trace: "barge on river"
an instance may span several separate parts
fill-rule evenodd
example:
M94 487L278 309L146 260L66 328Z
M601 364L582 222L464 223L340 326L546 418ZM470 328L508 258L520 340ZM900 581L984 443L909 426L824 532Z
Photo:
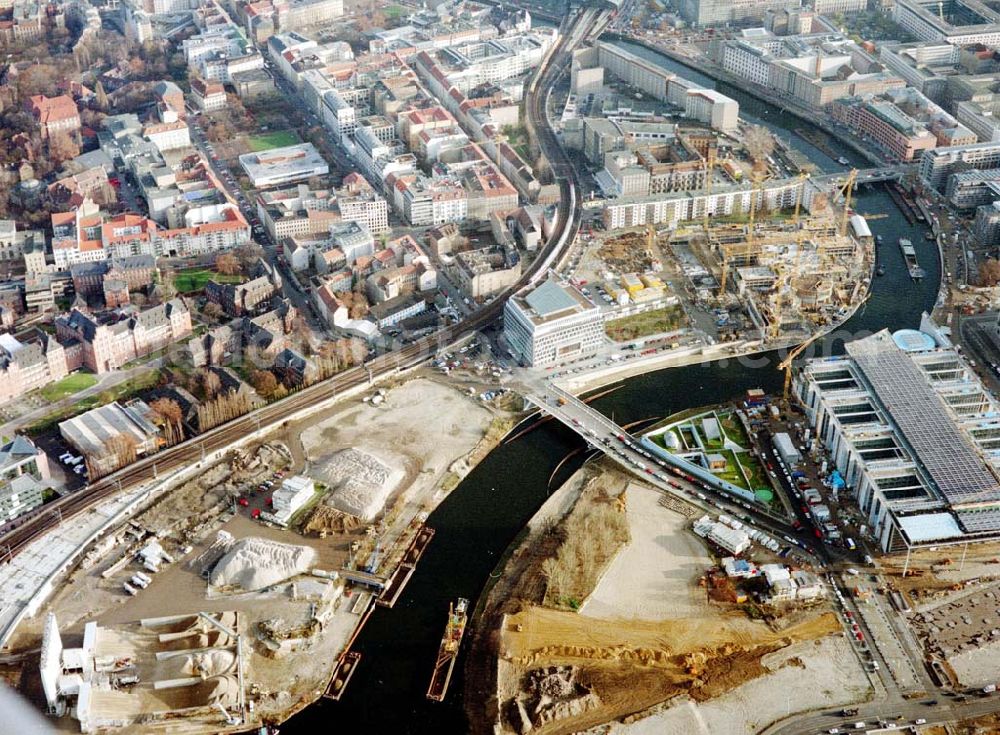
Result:
M449 613L448 622L440 646L427 694L428 699L439 702L444 700L450 681L466 626L468 610L468 600L460 597L455 605L449 605Z
M910 276L912 280L917 281L921 280L924 276L925 272L923 268L919 266L914 248L910 240L905 238L899 238L899 245L902 253Z

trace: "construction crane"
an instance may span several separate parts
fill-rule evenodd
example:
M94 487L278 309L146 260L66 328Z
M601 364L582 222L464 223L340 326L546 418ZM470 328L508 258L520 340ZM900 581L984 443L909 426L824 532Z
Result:
M703 217L703 227L707 235L709 229L709 203L711 198L713 177L713 173L715 162L715 148L709 148L706 159L705 170L705 187L706 195L704 200Z
M749 217L749 227L746 242L740 249L741 253L746 257L750 257L758 251L754 230L756 218L756 205L758 190L760 190L763 198L763 183L770 178L766 173L755 171L753 175L753 185L751 191L751 207ZM730 267L731 253L736 249L731 247L723 247L722 252L722 274L720 288L720 295L725 293Z
M762 206L764 204L763 183L770 178L769 174L755 171L753 175L753 183L749 218L748 241L753 246L755 237L755 229L758 193L760 196Z
M853 190L857 179L858 169L852 169L843 185L838 188L839 192L844 196L844 210L841 222L840 231L839 235L846 235Z
M791 350L788 355L777 367L778 370L784 370L785 374L783 394L784 400L787 402L790 396L790 389L792 377L792 362L824 333L818 331L806 340Z

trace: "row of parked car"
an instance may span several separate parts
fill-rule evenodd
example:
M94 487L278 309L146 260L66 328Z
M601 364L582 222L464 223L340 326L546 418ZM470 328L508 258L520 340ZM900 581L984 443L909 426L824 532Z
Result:
M71 452L66 452L60 456L59 461L71 468L74 473L85 478L87 471L83 456L76 456Z

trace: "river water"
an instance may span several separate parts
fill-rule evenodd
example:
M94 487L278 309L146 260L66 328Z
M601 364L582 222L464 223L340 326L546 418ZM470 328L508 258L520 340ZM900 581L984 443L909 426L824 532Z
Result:
M490 453L431 515L428 523L437 533L394 609L377 608L354 646L363 658L340 703L322 701L304 710L281 728L285 735L311 735L348 727L380 735L402 733L462 734L467 730L462 707L465 646L458 662L445 703L431 703L425 695L450 603L458 597L468 597L474 604L501 555L548 495L550 477L562 458L582 445L578 437L554 421ZM864 188L855 195L856 210L868 214L885 213L889 217L870 221L871 231L884 237L879 256L886 269L885 277L875 278L869 300L839 332L851 338L884 328L895 329L918 326L921 312L933 308L941 273L935 243L924 240L924 228L909 225L883 188ZM755 360L752 366L732 361L664 370L629 379L623 387L595 402L595 407L622 423L664 416L686 408L724 401L756 386L773 393L782 389L782 378L770 353ZM623 47L739 100L743 118L768 126L825 171L843 170L842 166L791 131L804 124L798 119L656 53L630 42L617 42ZM902 236L912 240L928 277L916 284L909 279L896 241ZM561 467L551 486L556 487L580 467L581 455ZM832 139L830 147L859 166L865 165L861 158ZM819 348L829 353L842 349L842 339L830 339Z

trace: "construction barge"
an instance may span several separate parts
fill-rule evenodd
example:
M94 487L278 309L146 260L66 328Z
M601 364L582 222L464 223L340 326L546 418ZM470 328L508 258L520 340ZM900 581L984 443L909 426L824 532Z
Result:
M377 599L377 605L392 608L415 571L416 565L435 534L435 530L426 526L422 525L406 550L400 563L389 577L381 593Z
M448 622L442 639L427 693L427 698L433 701L442 702L445 698L466 627L468 608L468 600L464 598L459 598L456 604L449 606L449 613Z
M836 160L839 164L842 160L846 161L840 165L848 165L849 161L839 154L830 144L830 138L824 133L818 130L813 129L795 128L793 132L808 142L830 158Z
M919 266L915 250L910 240L905 238L899 238L899 246L904 258L911 279L915 281L919 281L924 277L925 273L924 269Z
M887 187L887 191L895 204L902 212L904 216L911 225L926 220L926 218L909 195L895 182L891 182Z
M326 689L322 696L325 698L339 701L346 687L354 673L361 658L361 654L354 651L346 651L338 660L333 670L330 680Z

